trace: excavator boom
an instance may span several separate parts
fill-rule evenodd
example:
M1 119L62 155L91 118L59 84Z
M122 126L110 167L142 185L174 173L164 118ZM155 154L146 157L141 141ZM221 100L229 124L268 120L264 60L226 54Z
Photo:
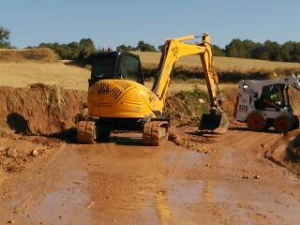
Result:
M213 59L212 48L210 42L210 38L206 33L202 37L202 43L197 45L193 44L187 44L182 42L192 40L200 36L188 36L179 38L171 39L166 40L160 61L158 73L152 90L162 101L166 101L165 100L168 88L170 81L170 76L172 72L174 66L177 61L181 58L185 56L192 55L199 55L201 61L206 83L211 108L210 113L201 115L202 117L199 128L201 130L212 130L218 133L225 133L228 128L228 121L227 117L222 108L222 101L220 95L218 86L219 82L218 76L215 70L213 63Z

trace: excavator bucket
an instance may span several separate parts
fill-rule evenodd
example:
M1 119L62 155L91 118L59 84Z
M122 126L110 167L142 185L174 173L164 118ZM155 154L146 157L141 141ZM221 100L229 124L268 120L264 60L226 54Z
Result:
M214 133L223 134L227 132L229 124L229 121L227 115L223 112L220 114L211 113L203 114L202 116L199 127L198 129L202 131L207 130L213 131Z

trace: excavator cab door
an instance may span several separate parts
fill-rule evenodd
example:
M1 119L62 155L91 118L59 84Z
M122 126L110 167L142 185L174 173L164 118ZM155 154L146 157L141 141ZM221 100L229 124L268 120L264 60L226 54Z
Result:
M123 56L119 59L120 63L117 64L118 70L119 70L118 77L120 79L130 80L135 81L139 83L144 84L144 79L141 67L141 63L140 62L139 57L136 56L131 54L124 54L123 52Z

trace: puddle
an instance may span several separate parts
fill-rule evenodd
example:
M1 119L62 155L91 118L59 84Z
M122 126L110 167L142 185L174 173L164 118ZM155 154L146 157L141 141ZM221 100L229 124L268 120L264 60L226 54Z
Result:
M43 222L57 224L71 224L75 225L84 224L89 224L89 211L87 207L89 203L89 197L88 193L84 191L83 187L86 185L86 181L87 173L83 172L76 173L76 177L72 176L68 183L59 189L52 192L46 193L40 202L34 207L30 210L31 220L35 222Z

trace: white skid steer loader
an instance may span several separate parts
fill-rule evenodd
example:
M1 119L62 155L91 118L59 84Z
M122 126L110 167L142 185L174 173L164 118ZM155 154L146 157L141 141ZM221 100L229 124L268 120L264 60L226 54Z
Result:
M300 91L300 75L291 75L291 76L279 79L265 80L241 80L239 83L239 89L235 117L237 121L246 122L249 130L258 132L267 130L271 127L274 127L275 131L279 133L286 133L291 130L299 128L299 119L293 112L293 110L290 104L289 88L292 87Z

